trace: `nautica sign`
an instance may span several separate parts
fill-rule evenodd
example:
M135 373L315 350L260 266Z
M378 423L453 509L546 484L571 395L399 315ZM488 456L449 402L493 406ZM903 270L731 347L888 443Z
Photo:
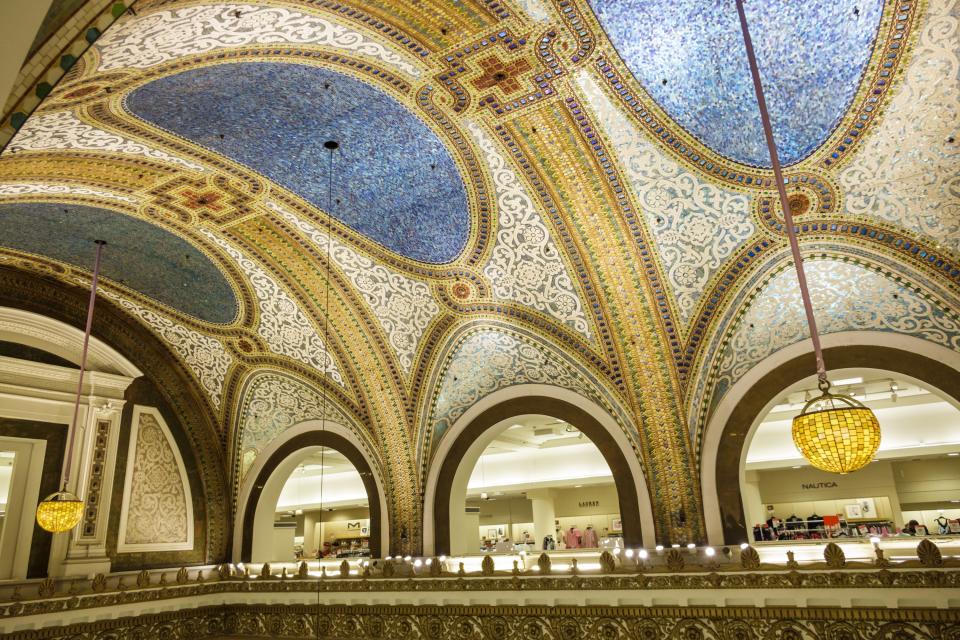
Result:
M828 482L806 483L801 484L802 489L807 490L813 489L834 488L838 487L838 483L834 481L826 481Z

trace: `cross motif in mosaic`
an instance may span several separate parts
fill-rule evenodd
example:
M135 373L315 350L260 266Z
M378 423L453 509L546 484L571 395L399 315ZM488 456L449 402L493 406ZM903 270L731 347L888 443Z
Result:
M180 193L184 199L184 204L189 208L195 210L203 209L216 212L222 211L224 207L222 203L218 202L222 199L222 194L212 190L204 191L185 190Z
M237 183L221 175L210 178L193 178L182 175L160 184L149 192L153 199L153 204L167 216L173 215L182 222L190 222L195 219L206 220L221 224L251 213L250 203L263 190L259 185L255 185L251 194L240 188Z
M469 108L475 92L480 94L477 105L497 115L502 115L553 96L556 92L552 82L565 72L557 60L551 56L549 61L524 37L517 36L505 29L445 55L447 68L435 77L452 96L454 101L453 110L458 113L463 113Z
M520 81L523 74L532 68L528 60L521 58L509 63L505 63L495 54L479 61L479 65L485 74L473 80L472 84L477 88L483 90L497 87L503 94L508 96L520 91L521 87Z

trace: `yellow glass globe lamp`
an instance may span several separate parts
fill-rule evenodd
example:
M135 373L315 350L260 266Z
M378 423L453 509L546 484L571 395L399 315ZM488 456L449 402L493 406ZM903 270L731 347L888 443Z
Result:
M792 434L794 443L803 456L817 469L833 473L844 474L859 470L871 462L879 447L881 434L879 423L873 411L851 397L829 392L830 383L823 380L819 386L822 394L806 403L800 414L793 419Z
M42 529L52 533L60 533L69 531L78 525L82 517L84 509L84 503L81 499L65 489L50 495L39 503L36 513L37 522Z

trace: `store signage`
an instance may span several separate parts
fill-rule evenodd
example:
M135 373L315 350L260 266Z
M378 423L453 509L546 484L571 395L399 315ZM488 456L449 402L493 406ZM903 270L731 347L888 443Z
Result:
M805 490L811 490L831 488L838 488L838 483L834 481L826 481L828 482L804 483L801 484L801 488Z
M346 526L347 530L356 529L360 529L361 527L361 523L362 522L359 521L355 522L348 522Z
M597 507L599 506L599 502L598 500L595 500L591 501L582 501L578 503L578 504L580 508L589 507Z

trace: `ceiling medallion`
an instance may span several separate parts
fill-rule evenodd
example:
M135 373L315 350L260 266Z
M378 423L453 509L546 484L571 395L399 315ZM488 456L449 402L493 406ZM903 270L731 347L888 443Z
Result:
M788 237L815 356L818 382L822 395L806 404L800 415L794 418L792 428L793 441L802 455L815 467L825 471L844 474L860 469L871 461L880 444L880 427L874 412L848 396L831 394L818 331L793 220L794 206L801 206L801 201L792 202L787 193L764 95L758 66L749 32L742 0L735 0L755 92ZM823 407L811 412L810 407Z
M470 297L471 293L471 289L470 285L464 282L457 282L452 285L451 290L453 297L459 300L464 300Z
M799 216L804 214L810 209L810 200L808 196L799 192L795 192L789 196L788 204L792 215L795 216Z

